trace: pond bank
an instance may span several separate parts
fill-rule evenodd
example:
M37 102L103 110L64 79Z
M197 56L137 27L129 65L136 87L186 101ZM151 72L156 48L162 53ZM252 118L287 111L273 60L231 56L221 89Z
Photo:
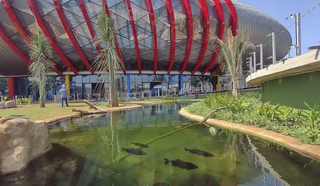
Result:
M44 120L43 121L47 124L51 124L51 123L66 119L70 118L74 118L81 117L81 114L76 112L71 114L70 114L56 117ZM104 108L104 111L109 112L113 112L123 110L128 110L142 107L142 105L135 104L131 104L129 105L124 105L119 107L109 108Z
M207 119L206 123L211 125L229 129L247 134L261 138L278 144L287 148L295 151L305 156L320 162L320 146L316 145L312 145L306 144L300 141L299 139L271 131L261 128L258 127L241 124L234 123L221 120L213 119ZM182 108L179 112L179 114L191 120L197 121L201 121L204 117L189 113L185 108Z

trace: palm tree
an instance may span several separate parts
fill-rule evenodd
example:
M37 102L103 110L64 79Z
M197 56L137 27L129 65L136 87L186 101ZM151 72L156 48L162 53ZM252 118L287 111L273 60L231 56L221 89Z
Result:
M109 107L118 107L118 98L116 86L116 78L115 76L117 72L121 67L121 62L118 56L115 48L114 39L114 34L112 28L113 23L110 17L106 13L105 8L106 7L102 6L102 10L98 18L98 33L96 39L95 39L97 44L103 46L101 51L97 57L94 63L93 67L97 72L99 71L106 74L109 72Z
M223 69L225 71L231 76L232 90L232 95L236 97L237 97L238 93L238 82L242 77L242 64L243 66L242 58L243 54L248 50L246 49L253 49L255 48L253 44L247 40L249 40L248 32L240 33L234 37L231 30L232 29L228 29L226 35L223 40L220 40L216 35L215 40L218 45L216 45L216 49L220 48L221 50L219 57L220 57L220 63L222 63Z
M41 32L31 35L31 39L29 55L32 62L28 69L29 69L30 74L34 79L32 86L38 87L38 88L40 96L39 102L40 100L40 107L43 108L45 107L45 96L47 81L48 80L46 75L49 73L54 66L54 63L47 59L52 57L52 50L50 45L46 38Z

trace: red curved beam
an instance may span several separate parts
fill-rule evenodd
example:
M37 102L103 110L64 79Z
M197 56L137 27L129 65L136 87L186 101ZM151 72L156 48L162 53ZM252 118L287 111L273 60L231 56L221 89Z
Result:
M236 36L237 35L238 25L238 19L237 15L236 10L232 1L230 0L224 0L226 3L230 11L232 18L232 30L233 36Z
M125 75L126 73L126 71L123 59L120 48L118 42L116 35L117 34L114 34L114 38L116 50L119 58L121 62L121 66L122 70L124 73ZM111 18L111 17L107 3L107 1L106 0L102 0L102 3L105 9L107 15Z
M218 14L219 26L218 38L221 40L223 39L224 35L225 21L223 8L221 3L220 0L211 0L215 3L217 10ZM202 75L206 73L212 66L216 60L220 51L220 46L214 53L210 61L202 72ZM214 7L211 8L215 11Z
M158 62L158 54L157 37L156 24L155 19L153 7L151 1L152 0L145 0L149 13L150 20L151 24L151 29L153 34L153 38L154 42L153 40L154 54L154 74L156 74Z
M218 66L214 68L211 72L211 75L215 75L217 71L218 72L219 71L222 65L220 63Z
M167 72L169 75L171 71L174 63L174 59L176 46L176 33L175 22L174 13L171 0L166 0L167 10L168 14L168 18L170 25L170 37L171 43L170 58L168 66Z
M31 65L31 61L28 56L27 56L17 47L15 45L6 35L2 29L0 27L0 36L3 41L7 44L10 49L14 51L21 60L28 65Z
M183 0L183 3L186 11L187 17L187 37L188 35L187 41L186 54L183 62L181 67L180 68L180 74L183 74L187 66L190 56L192 47L193 37L193 17L192 15L190 1L188 0Z
M94 71L89 63L86 58L79 45L79 44L73 34L70 27L68 22L66 18L62 8L61 5L60 0L53 0L56 10L63 26L70 40L79 56L82 61L87 69L88 70L89 70L91 74L94 74Z
M0 27L0 38L2 38L2 39L7 45L10 49L14 51L21 60L29 66L30 64L31 66L31 61L29 57L26 55L17 47L16 46L6 35ZM63 75L63 73L56 68L51 69L56 72L59 75Z
M91 36L94 41L95 41L96 36L93 28L88 15L85 5L83 0L78 0L81 10L85 20ZM97 43L96 45L96 49L99 54L101 53L101 48Z
M9 0L1 0L1 2L8 16L14 25L15 27L21 35L25 41L29 44L30 43L30 39L28 34L23 28L23 27L20 22L16 15L12 9L9 2L7 1Z
M15 13L11 7L9 2L7 1L9 0L1 0L1 2L8 16L14 25L15 27L23 38L27 44L30 44L30 40L29 35L25 30L21 24ZM56 72L57 74L62 75L62 73L63 72L59 71L55 66L52 70ZM12 45L15 47L17 47L14 44ZM29 60L30 61L29 57L27 57ZM11 46L10 48L12 49ZM19 49L18 50L21 52ZM23 55L25 56L24 53ZM24 59L23 61L25 61Z
M233 36L236 36L237 35L238 27L238 19L237 15L236 10L232 1L230 0L223 0L226 2L231 14L232 20L232 32ZM219 65L217 70L216 68L211 71L212 76L214 74L220 69L221 65Z
M53 49L56 53L62 60L69 69L74 72L75 75L78 75L79 73L66 57L60 48L55 41L48 29L43 21L36 5L34 1L32 0L27 0L29 6L31 11L32 11L39 26L43 33L46 37L50 43Z
M130 0L125 0L125 1L127 8L128 13L130 18L130 21L131 25L134 38L135 42L135 47L137 56L138 68L139 74L141 74L141 61L139 48L137 34L136 28L135 24L132 10L130 2Z
M203 14L203 28L204 30L202 38L203 43L202 44L202 48L200 52L200 54L198 60L191 73L193 76L196 71L197 71L200 66L206 52L208 44L209 37L210 21L209 16L208 7L206 3L206 0L198 0L201 6L201 7Z

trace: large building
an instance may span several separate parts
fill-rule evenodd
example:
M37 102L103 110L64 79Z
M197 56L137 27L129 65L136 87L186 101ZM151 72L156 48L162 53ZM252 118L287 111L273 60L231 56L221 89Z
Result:
M56 68L50 75L56 76L55 81L66 81L68 87L70 83L71 94L83 97L89 94L94 94L95 87L99 82L99 75L90 67L103 46L95 45L94 39L98 31L97 18L102 9L101 6L105 6L106 13L114 20L113 30L116 35L116 47L118 55L124 65L118 83L119 90L130 93L140 93L148 89L154 95L151 90L158 86L179 90L200 85L202 89L206 83L211 85L212 90L216 88L217 80L216 76L221 73L217 58L219 51L215 51L215 46L213 42L215 36L223 38L227 29L231 28L233 35L246 31L249 33L251 42L256 45L264 44L263 55L265 65L272 63L272 59L267 58L272 55L271 38L266 36L274 31L276 37L276 57L278 61L287 54L292 44L291 36L284 26L276 20L262 12L254 8L238 2L229 0L0 0L0 61L0 75L7 77L7 86L0 82L0 92L11 95L25 95L29 93L25 86L28 82L27 71L30 60L28 56L30 37L31 33L42 32L50 42L53 52L52 61L56 64ZM244 57L244 61L250 55L249 50ZM259 64L260 55L256 55ZM248 69L245 62L244 70Z

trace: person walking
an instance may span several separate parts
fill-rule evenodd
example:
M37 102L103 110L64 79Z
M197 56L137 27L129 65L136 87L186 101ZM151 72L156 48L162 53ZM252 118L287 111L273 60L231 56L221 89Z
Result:
M66 103L67 108L69 106L68 103L68 99L67 101L68 95L68 91L65 86L66 85L62 85L62 88L59 90L61 98L61 107L63 107L64 100Z
M195 99L198 99L198 90L196 88L195 95Z

